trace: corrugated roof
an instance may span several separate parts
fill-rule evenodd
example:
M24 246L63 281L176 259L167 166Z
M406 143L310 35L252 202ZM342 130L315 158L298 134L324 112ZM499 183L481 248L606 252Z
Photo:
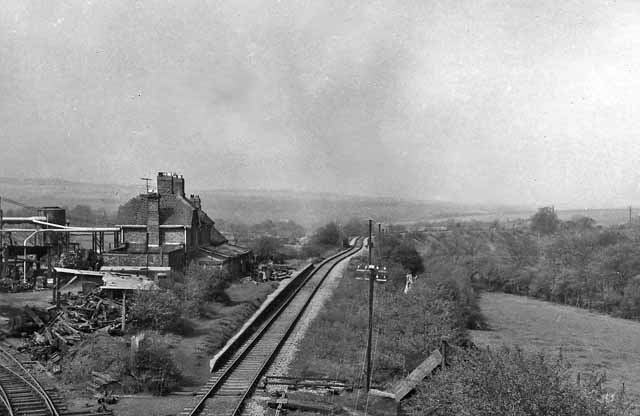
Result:
M234 257L250 253L250 250L246 248L234 245L227 243L219 245L204 247L203 249L208 253L212 253L221 257Z
M152 280L141 277L139 276L107 273L102 277L103 285L101 289L135 290L153 290L158 288L157 284Z
M199 264L207 264L222 265L230 259L217 256L212 253L206 252L201 250L198 256L194 258L194 261Z
M199 256L194 259L195 261L200 263L207 262L215 264L222 264L234 258L250 253L250 250L242 247L229 244L224 244L216 246L210 246L199 248Z

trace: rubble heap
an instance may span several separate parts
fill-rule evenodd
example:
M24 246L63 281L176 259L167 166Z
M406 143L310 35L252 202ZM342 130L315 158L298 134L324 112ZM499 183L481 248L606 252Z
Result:
M67 296L61 300L60 307L56 314L54 307L43 310L27 307L23 308L24 314L10 325L13 333L31 334L22 349L30 352L34 360L45 361L50 360L55 364L60 358L60 354L66 352L69 347L82 340L82 334L103 330L111 334L118 333L122 315L122 303L100 295L98 290L84 296Z

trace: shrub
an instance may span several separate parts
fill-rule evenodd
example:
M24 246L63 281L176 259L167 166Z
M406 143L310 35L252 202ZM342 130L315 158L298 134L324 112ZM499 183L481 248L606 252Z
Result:
M531 230L540 234L545 235L554 233L558 229L560 222L558 219L557 215L552 207L544 207L537 210L535 215L531 217Z
M129 310L129 314L133 327L141 329L150 329L164 331L179 331L181 322L182 311L180 299L173 293L167 290L156 290L154 291L139 291L135 296Z
M623 394L607 395L603 388L604 377L587 377L583 386L578 386L572 382L568 364L561 357L556 360L549 360L540 355L528 354L518 349L503 348L497 351L485 350L473 352L466 352L454 357L452 365L448 368L429 379L419 388L416 395L408 401L407 415L476 415L480 416L507 415L523 416L528 415L585 416L620 416L630 414Z
M225 291L229 286L230 275L227 272L218 270L208 270L201 267L191 266L180 281L176 283L173 290L180 301L182 310L185 316L192 316L199 317L208 315L206 306L208 302L214 301L229 305L230 301Z
M135 382L127 386L134 392L146 391L156 394L165 394L176 386L180 377L180 372L174 361L170 349L169 343L162 337L157 334L148 332L143 334L132 363L130 363L129 372Z

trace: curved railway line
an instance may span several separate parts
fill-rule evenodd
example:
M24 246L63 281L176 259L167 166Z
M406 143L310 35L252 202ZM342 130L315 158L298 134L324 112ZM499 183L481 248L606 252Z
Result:
M266 369L271 362L320 286L333 268L340 262L360 250L362 246L362 239L355 239L351 248L326 259L315 268L300 286L286 300L235 352L222 367L213 372L211 377L207 383L199 392L194 406L186 408L178 415L182 416L211 415L221 415L234 416L239 415L242 410L244 403Z
M5 350L0 347L0 415L17 416L27 415L40 416L60 416L62 411L66 409L60 397L51 397L50 392L45 389L28 370L18 360Z
M44 387L19 360L6 350L0 347L0 416L108 416L114 414L108 410L101 411L89 409L73 411L68 411L64 398L54 389Z

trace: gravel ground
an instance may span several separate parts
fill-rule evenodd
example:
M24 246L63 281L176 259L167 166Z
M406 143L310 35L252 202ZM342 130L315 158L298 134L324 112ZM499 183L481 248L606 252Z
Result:
M348 264L350 258L360 253L360 251L342 261L334 268L318 290L302 316L297 323L290 336L283 346L265 374L269 376L287 376L290 364L293 360L298 349L298 345L305 335L310 324L330 298L340 281ZM243 414L246 416L265 416L267 413L265 407L266 404L263 392L258 392L247 402Z

